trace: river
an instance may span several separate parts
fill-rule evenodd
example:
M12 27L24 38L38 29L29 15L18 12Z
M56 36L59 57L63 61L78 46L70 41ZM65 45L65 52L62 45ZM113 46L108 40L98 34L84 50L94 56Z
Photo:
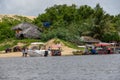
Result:
M67 56L45 57L28 57L26 58L22 57L12 58L0 58L0 80L120 80L120 54L113 54L111 55L93 55L75 56Z

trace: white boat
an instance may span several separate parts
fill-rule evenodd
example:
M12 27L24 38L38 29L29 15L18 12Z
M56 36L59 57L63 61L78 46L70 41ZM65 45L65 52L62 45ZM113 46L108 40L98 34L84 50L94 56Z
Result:
M49 50L40 49L41 48L44 47L45 43L42 42L34 42L34 43L31 43L32 46L36 47L36 49L35 48L32 48L30 50L28 50L28 54L30 57L42 57L42 56L49 56L51 52ZM39 49L40 49L40 50Z
M48 53L46 56L50 56L51 54L50 55L51 52L47 50L48 51L44 50L28 50L28 55L31 57L40 57L45 56L45 53L45 52L49 52Z

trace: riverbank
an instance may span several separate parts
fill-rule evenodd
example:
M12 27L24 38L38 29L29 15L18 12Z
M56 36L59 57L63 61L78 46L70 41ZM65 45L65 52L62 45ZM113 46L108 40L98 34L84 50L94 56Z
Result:
M20 52L16 52L6 53L2 52L4 53L0 53L0 58L1 58L4 57L2 58L13 57L22 57L22 53Z
M22 52L11 52L7 53L3 52L0 52L0 58L15 57L22 57ZM73 52L69 50L67 51L62 52L62 56L69 56L74 55L71 53ZM28 54L28 56L29 56L29 55Z

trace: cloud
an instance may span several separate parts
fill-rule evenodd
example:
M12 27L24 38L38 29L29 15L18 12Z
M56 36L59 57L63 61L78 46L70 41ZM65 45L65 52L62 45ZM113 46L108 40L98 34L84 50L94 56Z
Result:
M44 12L46 8L50 7L56 4L69 4L67 5L76 4L78 6L84 5L88 5L92 7L95 7L97 3L100 3L101 7L103 7L104 10L108 13L113 14L111 15L118 14L120 13L120 10L119 5L120 1L114 0L115 1L111 0L107 1L109 0L0 0L0 14L13 14L28 15L33 15L37 16L39 14Z

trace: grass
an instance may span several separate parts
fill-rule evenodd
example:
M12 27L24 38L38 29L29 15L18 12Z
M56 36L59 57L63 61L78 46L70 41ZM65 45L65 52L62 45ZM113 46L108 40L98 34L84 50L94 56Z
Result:
M0 43L0 51L2 51L6 49L7 48L11 48L16 45L18 44L16 43L24 43L25 45L23 46L29 46L31 44L29 43L36 42L41 42L41 40L33 39L24 39L20 40L14 39L8 39L10 40L5 40Z
M43 42L43 41L36 39L24 39L20 40L16 39L8 39L10 40L5 40L0 43L0 51L4 50L9 47L10 48L11 48L16 45L18 44L16 43L21 43L26 44L23 46L29 46L31 44L29 43L36 42ZM79 48L77 45L70 42L69 42L59 39L56 38L55 40L57 40L54 42L61 42L65 44L65 46L67 46L71 48L77 49L78 50L82 50L83 52L84 48Z
M65 46L67 46L74 49L81 50L83 51L85 49L81 47L77 47L79 46L70 42L65 41L63 40L57 39L58 41L59 43L59 41L65 44Z

